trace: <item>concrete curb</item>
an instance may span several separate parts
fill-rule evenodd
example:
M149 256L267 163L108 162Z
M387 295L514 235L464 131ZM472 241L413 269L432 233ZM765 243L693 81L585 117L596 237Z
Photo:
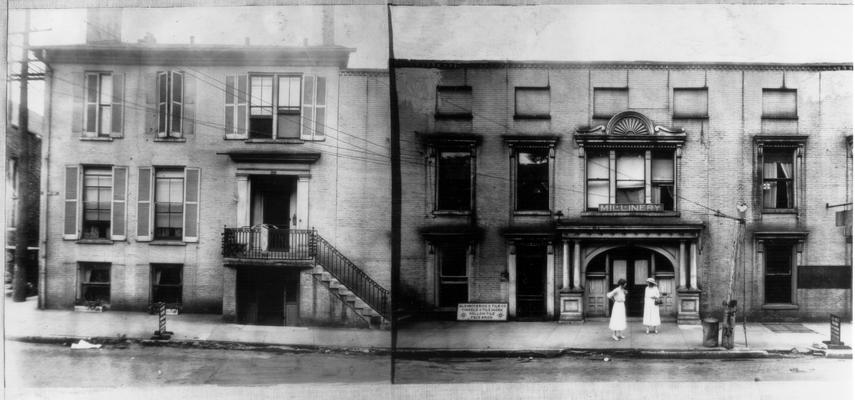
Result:
M159 347L194 348L200 349L256 351L283 353L325 353L379 355L388 355L391 351L387 348L298 345L208 340L185 340L181 339L159 340L153 340L146 338L83 336L55 336L43 337L33 336L11 337L7 336L5 340L29 343L60 345L67 346L82 339L94 344L99 344L111 346L118 348L132 344L138 344L142 346Z
M658 359L748 359L771 358L784 358L783 354L773 353L763 350L726 350L722 349L700 350L666 349L625 349L603 348L575 348L531 350L502 350L498 349L480 350L448 349L424 349L409 348L395 350L396 357L411 359L424 359L438 357L494 357L515 358L519 357L540 358L552 358L566 356L588 357L592 355L631 358Z

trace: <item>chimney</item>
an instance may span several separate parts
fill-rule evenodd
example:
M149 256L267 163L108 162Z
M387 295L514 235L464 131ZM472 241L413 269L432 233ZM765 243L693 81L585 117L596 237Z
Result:
M331 46L335 44L335 30L334 11L334 7L330 5L325 5L322 9L322 44L325 46Z
M122 28L122 8L89 8L87 11L87 24L86 43L93 44L114 44L122 42L121 34Z

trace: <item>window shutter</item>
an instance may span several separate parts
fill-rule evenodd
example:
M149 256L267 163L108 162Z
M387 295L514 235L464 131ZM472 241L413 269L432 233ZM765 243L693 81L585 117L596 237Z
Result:
M169 129L168 127L169 136L177 137L181 137L182 131L184 113L183 115L184 87L184 74L181 72L171 72L169 85L170 101L168 106L170 107L169 116Z
M195 134L195 111L196 89L196 78L191 74L184 74L184 91L183 98L184 96L183 114L183 130L184 135L191 135Z
M70 239L74 240L79 238L79 220L78 216L79 210L79 181L80 167L75 165L66 166L65 177L65 215L63 235L63 239Z
M311 140L313 135L313 115L314 105L313 98L315 94L315 77L310 75L303 76L303 94L301 124L301 139L307 140Z
M185 168L184 207L183 213L184 217L183 236L183 241L188 242L198 242L199 199L200 185L200 170L197 168Z
M139 167L138 191L137 230L137 241L152 241L152 236L151 224L152 220L151 214L152 192L152 177L153 169L150 167Z
M114 138L119 138L123 137L123 101L124 91L125 73L114 73L112 76L113 80L112 84L113 91L112 95L111 116L111 132L110 136Z
M314 135L313 139L318 140L323 139L325 131L325 113L326 105L325 101L326 89L326 78L317 76L316 81L315 114L314 119L315 123L314 128Z
M145 96L145 115L144 124L145 134L155 134L158 123L158 87L156 74L144 73L142 85Z
M237 130L237 135L243 138L247 138L248 104L248 95L249 91L248 84L248 75L239 75L237 78L237 94L236 98L237 102L236 106L237 110L236 116Z
M82 134L83 130L84 96L84 88L86 84L85 73L74 73L72 79L72 133L77 134Z
M84 130L86 134L93 135L97 135L98 127L98 98L100 90L99 89L99 73L86 73L85 90Z
M126 211L127 179L127 172L128 168L124 166L113 166L113 177L111 223L111 240L126 240Z
M236 108L235 76L231 75L227 75L225 81L225 91L224 124L224 133L226 138L234 138L236 131L235 120Z
M155 127L157 135L157 137L166 137L168 129L168 111L169 85L168 72L158 72L157 75L156 91L157 101L157 119Z

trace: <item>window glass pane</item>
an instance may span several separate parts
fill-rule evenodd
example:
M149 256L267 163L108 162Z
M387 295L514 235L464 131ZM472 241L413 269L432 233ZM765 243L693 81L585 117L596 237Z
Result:
M96 103L98 98L98 93L99 74L87 74L87 102Z
M605 204L609 203L609 183L607 180L595 181L588 181L587 196L587 204L588 208L595 209L601 204Z
M441 262L440 277L463 277L467 276L467 270L466 266L467 260L466 247L462 245L449 245L441 249Z
M277 137L282 138L300 138L300 114L279 114L277 117Z
M639 180L643 182L645 178L644 160L645 162L644 154L640 152L617 152L616 177L617 180Z
M681 89L675 88L673 99L673 113L674 117L682 118L705 117L708 115L708 93L706 88Z
M663 204L663 209L667 211L674 211L674 203L673 184L654 184L652 190L652 199L651 199L654 204Z
M284 111L299 112L300 77L282 76L278 78L279 85L278 92L278 105L280 112Z
M250 78L251 84L251 91L250 106L257 106L272 107L272 90L273 78L270 76L254 76Z
M769 151L765 152L763 157L764 161L764 178L777 178L792 179L792 171L793 153L792 149L787 151Z
M587 175L588 179L609 179L609 158L608 154L603 153L589 152L587 156Z
M594 88L594 108L593 112L595 118L608 118L628 108L628 90L624 88Z
M674 172L673 155L670 153L662 154L664 153L654 153L653 156L651 165L652 169L652 181L673 181L674 177Z
M471 181L470 152L464 152L446 151L440 153L437 182L438 198L438 209L443 210L470 210Z
M111 129L111 122L112 114L110 105L100 106L100 120L98 130L99 134L109 134Z
M439 114L471 114L472 110L472 92L470 87L452 87L450 88L437 88L437 108L436 112Z
M764 248L765 268L765 303L792 303L792 245L788 244L766 244Z
M767 89L763 89L763 117L776 118L792 118L797 117L797 94L796 90Z
M549 115L550 111L550 94L548 88L526 89L517 88L515 92L515 110L517 115Z
M108 104L112 103L113 80L111 75L100 75L101 86L100 87L99 104Z
M548 210L549 206L549 177L548 160L549 162L548 150L520 151L517 155L517 161L518 165L517 174L517 210Z
M644 203L644 196L643 181L640 188L623 188L617 187L615 199L616 203L621 204L640 204Z

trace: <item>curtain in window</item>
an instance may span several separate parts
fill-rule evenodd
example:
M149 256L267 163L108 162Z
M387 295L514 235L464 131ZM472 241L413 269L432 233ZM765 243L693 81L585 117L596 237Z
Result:
M792 156L786 153L780 154L768 154L764 157L763 176L764 183L763 190L763 199L765 208L788 208L792 207L792 187L793 171Z

